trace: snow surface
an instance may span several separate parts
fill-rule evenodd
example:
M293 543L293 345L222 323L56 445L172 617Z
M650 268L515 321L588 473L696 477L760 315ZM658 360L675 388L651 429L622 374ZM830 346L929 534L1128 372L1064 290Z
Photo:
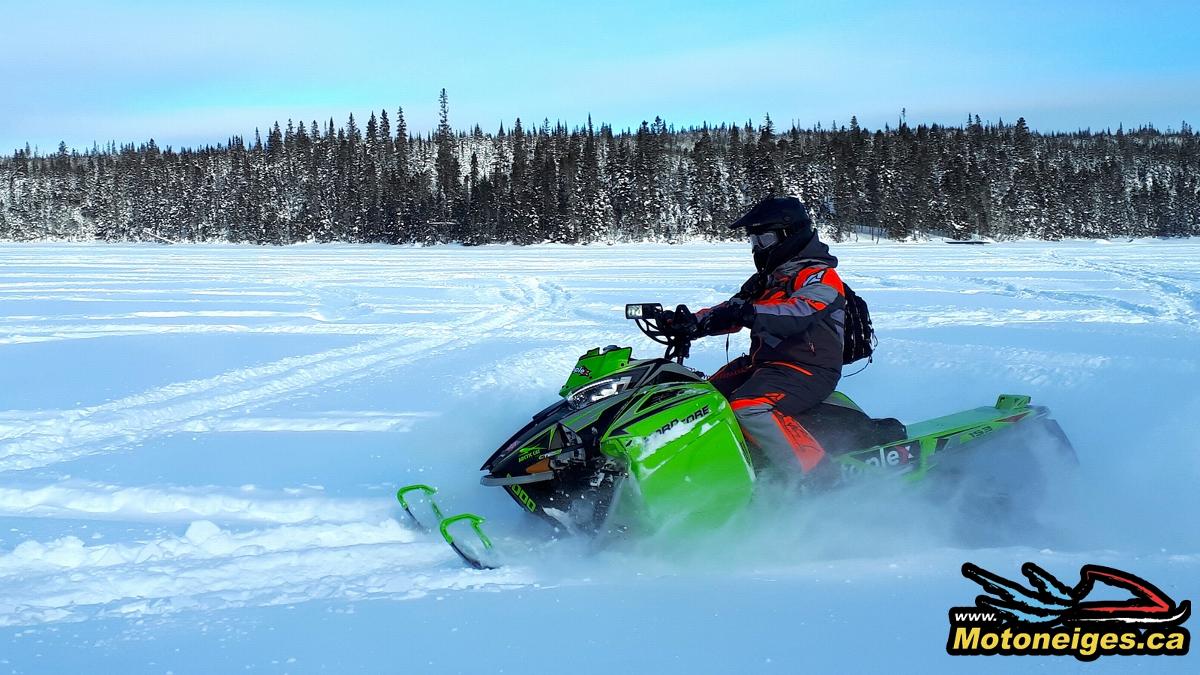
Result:
M1003 532L888 489L848 491L815 502L768 493L737 532L684 551L654 541L596 553L577 541L531 547L528 523L504 493L478 486L478 465L511 431L551 400L578 355L591 346L631 344L644 356L656 348L621 317L624 302L710 303L728 296L751 271L744 247L706 244L463 248L0 245L0 671L29 672L653 672L911 672L979 670L1197 671L1196 659L1105 657L1091 665L1064 658L951 658L944 654L949 606L970 604L978 589L958 573L965 560L1011 576L1029 559L1070 581L1084 562L1110 564L1146 577L1176 599L1200 599L1200 440L1200 240L948 246L937 243L836 245L844 277L870 302L881 342L875 363L841 387L871 413L914 421L993 402L997 393L1024 393L1051 407L1078 448L1083 465L1072 475L1055 468L1040 527ZM445 508L484 513L511 562L495 572L465 570L448 548L399 520L394 488L417 481L440 485ZM724 339L697 344L691 365L712 372L726 359ZM735 336L729 355L742 352L745 336Z

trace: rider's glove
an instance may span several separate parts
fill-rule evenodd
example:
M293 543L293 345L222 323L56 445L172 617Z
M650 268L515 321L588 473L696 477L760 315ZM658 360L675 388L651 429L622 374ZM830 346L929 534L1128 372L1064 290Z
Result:
M698 324L697 317L690 311L686 305L679 304L674 312L668 311L663 312L660 319L660 325L666 333L691 337L698 335Z
M696 314L699 323L698 328L700 333L706 335L717 334L752 325L754 316L754 304L737 297L735 297L711 308L703 309Z

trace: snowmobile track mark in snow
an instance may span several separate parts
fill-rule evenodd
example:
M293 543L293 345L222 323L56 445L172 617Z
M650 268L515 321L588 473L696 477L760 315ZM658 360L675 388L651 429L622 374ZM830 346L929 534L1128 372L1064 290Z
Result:
M41 419L34 426L0 444L0 472L34 468L100 452L116 450L153 436L178 430L187 424L228 410L259 406L291 395L300 390L370 376L417 361L436 357L452 344L455 348L484 339L492 332L515 322L529 307L538 308L547 304L545 297L535 292L527 296L531 302L523 308L511 307L457 324L455 334L415 341L407 336L384 337L319 353L282 359L273 363L234 370L210 378L170 384L104 404L62 412L54 419Z

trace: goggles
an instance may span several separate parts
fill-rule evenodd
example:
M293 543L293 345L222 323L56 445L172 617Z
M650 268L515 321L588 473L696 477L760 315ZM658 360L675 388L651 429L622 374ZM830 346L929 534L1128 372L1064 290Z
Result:
M752 248L752 250L756 252L768 249L780 242L781 239L779 231L769 231L760 233L750 233L749 237Z

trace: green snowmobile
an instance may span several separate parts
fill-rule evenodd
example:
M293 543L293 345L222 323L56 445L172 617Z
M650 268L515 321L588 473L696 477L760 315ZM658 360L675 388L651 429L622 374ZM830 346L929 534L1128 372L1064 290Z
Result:
M520 507L568 532L595 535L709 530L726 522L752 499L759 473L728 401L698 372L682 364L689 354L692 336L672 329L660 304L627 304L625 318L634 320L645 335L666 347L663 358L633 359L631 347L594 348L581 356L559 393L560 399L537 414L484 462L482 484L504 488ZM1069 441L1046 407L1031 405L1028 395L1000 395L995 404L905 426L895 419L872 419L844 394L837 392L799 419L830 454L833 464L821 482L831 487L874 475L919 482L932 473L949 473L962 468L954 460L989 441L1040 433L1064 456L1075 459ZM483 568L491 544L480 527L483 519L468 513L446 519L431 498L435 489L418 485L402 488L398 497L411 516L414 492L426 497L445 539L472 565ZM466 547L449 532L457 522L472 526L472 543ZM994 444L1008 449L1015 444Z

